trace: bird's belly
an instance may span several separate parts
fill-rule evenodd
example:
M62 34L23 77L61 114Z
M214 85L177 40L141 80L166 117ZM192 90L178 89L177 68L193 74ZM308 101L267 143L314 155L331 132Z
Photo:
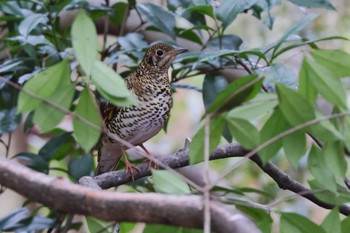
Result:
M136 116L134 117L127 118L125 125L128 125L128 127L120 127L121 136L124 135L123 138L133 145L138 145L148 140L157 134L164 126L168 119L171 105L171 98L161 101L153 100L155 101L141 103L136 107L135 112L137 112Z

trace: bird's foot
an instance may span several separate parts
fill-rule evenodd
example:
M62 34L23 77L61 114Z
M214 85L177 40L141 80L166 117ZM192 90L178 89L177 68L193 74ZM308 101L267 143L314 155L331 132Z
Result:
M155 158L156 157L152 156L152 159L146 159L143 161L148 163L148 171L152 170L151 169L151 168L158 169L159 169L159 164L155 162Z
M132 164L128 161L125 161L125 166L126 174L129 173L130 173L132 180L133 181L135 180L134 171L135 170L139 173L141 173L141 169L138 167Z

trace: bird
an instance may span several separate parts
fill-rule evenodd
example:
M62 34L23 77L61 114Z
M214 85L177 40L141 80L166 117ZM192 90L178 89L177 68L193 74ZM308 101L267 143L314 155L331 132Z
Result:
M128 161L125 150L129 148L110 136L114 135L134 146L140 146L146 153L149 157L154 158L152 154L142 144L154 136L166 125L170 115L170 111L173 103L168 71L176 56L188 50L162 42L158 42L150 46L136 70L128 75L124 80L129 91L137 97L137 104L125 107L118 106L108 103L101 109L101 113L104 124L105 132L101 136L99 141L96 146L97 150L98 160L95 176L114 170L123 155L125 166L125 170L130 173L132 180L134 180L134 170L140 172L140 169ZM158 168L150 159L148 169L152 166Z

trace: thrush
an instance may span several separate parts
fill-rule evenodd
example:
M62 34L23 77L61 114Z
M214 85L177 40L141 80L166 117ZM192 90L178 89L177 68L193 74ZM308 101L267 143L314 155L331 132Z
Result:
M109 102L101 111L104 122L106 132L102 135L97 147L98 151L98 163L95 174L97 175L114 170L114 169L123 155L127 172L130 172L132 179L134 179L134 169L139 171L139 169L128 161L125 150L129 148L111 137L113 135L135 146L140 146L150 156L152 156L143 145L143 143L153 137L162 129L169 119L170 110L172 106L172 97L168 74L168 70L177 55L186 51L186 49L176 48L165 43L158 43L151 46L147 51L137 69L126 77L125 81L128 89L136 96L138 100L137 104L126 107L115 106ZM152 166L152 161L149 161L149 165Z

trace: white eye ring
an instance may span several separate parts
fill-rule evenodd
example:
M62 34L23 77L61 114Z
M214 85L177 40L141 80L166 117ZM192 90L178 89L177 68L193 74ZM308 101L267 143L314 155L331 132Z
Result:
M156 52L156 55L160 57L163 56L164 52L160 49L159 48Z

